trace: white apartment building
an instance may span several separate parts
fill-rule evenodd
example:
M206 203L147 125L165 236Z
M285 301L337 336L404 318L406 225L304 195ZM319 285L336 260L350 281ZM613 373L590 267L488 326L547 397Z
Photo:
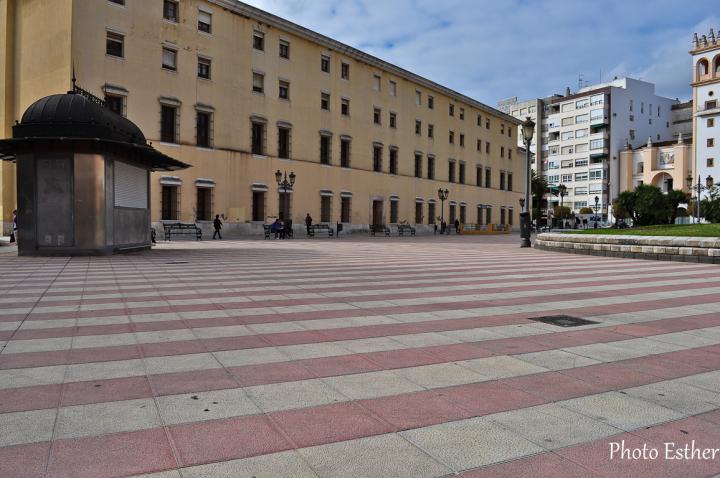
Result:
M583 88L572 94L568 91L565 96L550 98L545 104L541 124L540 169L550 186L565 185L567 192L562 203L577 213L582 207L595 207L595 196L599 198L600 210L607 219L611 213L608 206L621 190L619 155L627 143L634 148L651 141L666 141L672 139L671 108L679 101L655 95L654 84L629 78L623 78ZM560 197L548 194L548 208L561 203Z
M718 99L720 95L720 39L715 37L715 32L711 29L709 35L703 35L699 39L697 33L694 35L693 48L690 52L692 56L694 68L693 89L693 126L695 166L693 176L695 185L699 176L701 184L706 185L711 182L715 184L720 183L720 105Z

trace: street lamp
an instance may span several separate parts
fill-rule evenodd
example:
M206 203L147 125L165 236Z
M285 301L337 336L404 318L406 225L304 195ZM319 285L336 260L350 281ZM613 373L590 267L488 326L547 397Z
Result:
M706 179L706 183L703 185L701 181L701 176L699 176L695 186L693 186L693 176L689 173L686 179L688 191L696 193L696 218L698 225L700 222L701 192L712 189L714 186L714 181L713 177L709 175Z
M521 203L522 211L520 215L521 239L521 247L531 247L531 227L530 212L527 210L531 207L530 196L530 147L534 132L535 124L528 115L522 125L522 133L526 151L526 169L524 198Z
M594 209L595 211L595 220L594 222L595 226L594 226L597 230L598 224L598 220L599 204L600 198L597 196L594 197L595 205Z
M560 184L558 188L560 197L560 214L562 222L561 223L561 229L564 229L564 224L565 218L563 206L563 200L565 195L567 195L567 188L564 184Z
M449 193L448 189L444 189L440 188L438 190L438 197L441 201L441 234L445 233L444 224L444 201L448 199Z
M287 191L293 187L295 182L296 176L292 170L289 176L286 171L283 173L278 169L275 174L275 178L277 183L279 187L283 192L283 202L282 200L283 208L283 215L288 214L288 200ZM284 221L288 218L282 217L281 219Z

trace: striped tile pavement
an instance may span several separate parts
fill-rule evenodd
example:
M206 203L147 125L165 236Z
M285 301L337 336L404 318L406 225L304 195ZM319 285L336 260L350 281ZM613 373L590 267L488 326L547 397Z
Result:
M0 254L0 477L427 477L479 477L712 476L720 473L720 268L712 265L615 259L519 249L515 237L419 237L298 241L164 242L151 252L94 258L24 258ZM531 319L561 313L591 320L593 324L567 329ZM658 458L627 459L643 449L659 451Z

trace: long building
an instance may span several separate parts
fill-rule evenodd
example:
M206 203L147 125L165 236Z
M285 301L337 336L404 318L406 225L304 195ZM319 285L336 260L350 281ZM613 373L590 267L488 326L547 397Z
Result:
M194 167L174 175L155 174L152 178L152 220L208 221L220 213L229 229L244 233L262 231L260 225L280 216L299 225L308 212L316 222L345 223L345 230L406 221L431 229L441 216L450 221L517 225L524 174L523 159L516 154L518 120L471 98L342 43L236 0L0 0L0 66L0 134L9 138L12 125L37 98L70 90L73 73L81 87L106 100L107 106L135 122L157 149ZM14 167L5 163L0 180L2 216L6 229L15 205ZM287 189L278 187L277 172L294 174L295 184ZM449 189L449 202L441 212L438 189Z

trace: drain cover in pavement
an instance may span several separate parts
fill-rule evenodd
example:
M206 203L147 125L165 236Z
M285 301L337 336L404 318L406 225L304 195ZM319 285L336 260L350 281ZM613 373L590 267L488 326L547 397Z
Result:
M537 321L545 323L562 327L575 327L585 325L594 324L599 323L588 320L570 316L564 315L558 315L554 316L549 316L529 318L529 320Z

